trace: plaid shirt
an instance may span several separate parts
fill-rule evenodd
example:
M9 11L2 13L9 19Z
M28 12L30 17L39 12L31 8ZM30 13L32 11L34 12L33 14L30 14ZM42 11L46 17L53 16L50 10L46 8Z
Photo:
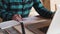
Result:
M24 1L20 0L0 0L0 17L4 19L2 20L11 20L12 16L16 14L19 14L23 17L27 17L29 14L32 7L34 7L37 12L42 16L45 17L50 18L53 13L50 11L49 11L45 8L44 7L41 3L40 0L22 0ZM22 9L23 9L23 10L22 11Z

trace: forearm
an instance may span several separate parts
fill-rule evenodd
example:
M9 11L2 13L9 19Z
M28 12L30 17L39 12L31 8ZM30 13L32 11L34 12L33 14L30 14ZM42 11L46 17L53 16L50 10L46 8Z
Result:
M37 12L42 16L48 18L52 18L52 16L54 13L53 12L46 9L47 8L42 8Z
M40 16L48 18L52 18L52 14L54 13L46 9L40 1L41 0L36 1L38 0L35 0L34 3L33 7L34 7L36 11L40 14Z

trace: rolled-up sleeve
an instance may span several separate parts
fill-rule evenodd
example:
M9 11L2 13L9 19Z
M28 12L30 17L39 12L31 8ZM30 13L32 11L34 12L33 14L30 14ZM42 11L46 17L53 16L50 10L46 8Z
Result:
M40 1L41 0L34 0L34 5L33 6L35 9L40 15L41 16L48 18L53 18L51 17L52 15L54 13L46 9Z

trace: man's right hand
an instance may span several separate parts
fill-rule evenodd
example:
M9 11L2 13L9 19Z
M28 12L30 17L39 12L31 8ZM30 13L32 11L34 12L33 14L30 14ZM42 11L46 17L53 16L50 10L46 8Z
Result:
M12 19L17 21L21 21L22 19L21 15L17 14L15 14L12 18Z

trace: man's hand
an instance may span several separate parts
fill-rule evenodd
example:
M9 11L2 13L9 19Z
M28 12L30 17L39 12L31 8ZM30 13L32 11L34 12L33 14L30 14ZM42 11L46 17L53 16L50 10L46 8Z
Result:
M22 19L21 15L15 14L12 18L12 19L17 21L21 21Z

